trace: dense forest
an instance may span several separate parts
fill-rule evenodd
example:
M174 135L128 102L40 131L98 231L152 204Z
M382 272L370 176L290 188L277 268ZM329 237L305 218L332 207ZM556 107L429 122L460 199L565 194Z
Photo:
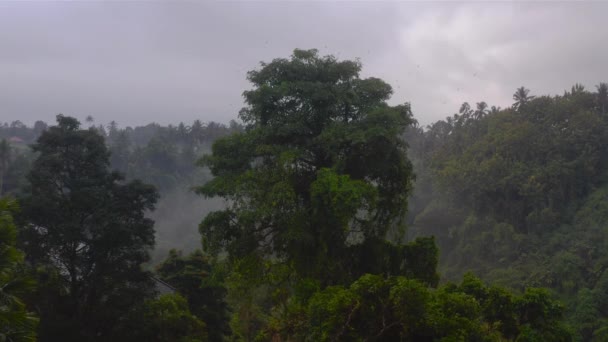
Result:
M316 50L295 50L291 57L273 60L246 74L253 87L243 93L246 105L229 125L200 122L120 128L118 123L98 124L91 116L82 120L58 114L56 123L37 122L31 127L17 121L0 125L0 341L608 341L608 129L608 85L604 82L589 90L577 83L561 95L539 96L524 87L514 90L512 107L500 108L482 102L462 105L456 114L422 128L408 103L389 105L392 87L379 78L360 78L361 63L318 54Z

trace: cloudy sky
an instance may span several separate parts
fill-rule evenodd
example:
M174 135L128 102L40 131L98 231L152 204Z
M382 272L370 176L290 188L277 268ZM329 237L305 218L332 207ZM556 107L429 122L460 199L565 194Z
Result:
M592 89L601 81L608 81L608 3L568 3L558 2L526 3L450 3L368 2L285 2L77 1L0 1L0 122L19 120L29 124L36 120L52 122L55 114L62 113L82 118L92 115L98 124L115 120L122 126L157 122L163 124L197 120L226 122L234 118L243 104L241 94L248 86L246 72L273 58L289 56L294 48L318 48L322 54L332 54L342 59L360 58L364 66L363 76L381 77L394 87L393 103L411 102L417 119L424 125L454 113L462 102L486 101L491 105L509 106L514 89L525 84L535 95L561 93L577 81Z

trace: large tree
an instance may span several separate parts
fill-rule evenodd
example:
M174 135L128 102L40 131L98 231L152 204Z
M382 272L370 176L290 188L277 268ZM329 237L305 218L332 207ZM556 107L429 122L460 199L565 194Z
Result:
M88 340L107 339L116 323L135 305L141 302L152 289L148 273L142 271L141 265L148 260L154 241L153 221L145 217L146 212L153 209L158 194L153 187L137 181L125 182L120 174L109 171L109 153L102 137L96 130L81 130L77 119L58 115L57 125L45 131L32 147L38 156L28 177L30 185L22 202L24 224L22 240L31 264L40 269L44 268L53 281L43 288L36 305L41 311L41 340Z
M360 79L361 64L357 61L339 61L332 56L320 57L316 50L295 50L290 59L276 59L247 75L254 88L244 93L247 106L241 110L240 117L245 124L245 131L216 141L211 154L201 161L210 168L215 178L198 189L205 196L222 196L229 204L225 210L213 212L207 216L200 227L206 246L214 253L224 249L234 258L261 257L285 262L301 276L318 279L324 284L350 282L364 272L379 272L370 265L387 265L378 261L389 257L387 251L392 250L385 242L387 234L397 232L402 228L412 181L412 166L406 156L407 145L402 139L402 133L413 121L409 104L391 106L386 102L393 91L388 84L377 78ZM395 272L405 264L401 260Z

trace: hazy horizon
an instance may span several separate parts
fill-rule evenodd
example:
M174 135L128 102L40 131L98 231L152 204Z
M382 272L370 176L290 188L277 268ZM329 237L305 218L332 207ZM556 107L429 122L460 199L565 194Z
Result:
M243 103L241 93L249 87L245 72L259 67L259 62L289 56L294 48L318 48L323 55L332 54L341 59L360 59L363 64L363 77L380 77L394 87L391 103L411 102L416 117L423 126L457 112L460 103L486 101L489 105L508 106L515 88L524 85L535 95L563 93L564 85L582 83L589 89L608 78L600 73L608 57L608 30L602 29L604 13L608 13L608 3L408 3L386 2L222 2L206 3L184 2L0 2L0 122L20 120L29 125L38 119L52 123L57 112L83 119L90 114L99 123L118 122L120 126L141 125L153 122L164 124L195 120L225 122L235 118Z

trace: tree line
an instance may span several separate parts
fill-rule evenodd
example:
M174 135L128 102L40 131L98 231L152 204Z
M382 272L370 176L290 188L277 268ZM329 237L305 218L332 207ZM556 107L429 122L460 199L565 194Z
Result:
M410 126L405 136L411 146L409 156L413 161L418 178L408 219L412 236L434 234L441 250L440 268L447 279L456 279L466 272L473 271L487 281L520 290L527 286L549 287L567 305L566 315L579 340L605 340L607 331L608 303L604 298L606 278L605 206L608 153L608 84L601 83L589 91L578 83L559 96L533 96L528 88L520 87L513 96L514 103L510 108L488 110L484 102L477 103L475 110L466 102L455 115L425 127Z
M27 172L12 192L17 198L0 201L0 233L12 238L0 239L0 284L29 283L0 303L0 336L10 340L271 341L568 341L589 336L602 340L602 323L589 319L602 294L595 286L577 294L584 305L573 317L553 293L568 301L552 283L536 281L527 272L546 251L538 248L545 238L547 248L561 247L571 237L563 230L578 230L577 221L589 228L579 242L589 243L601 233L601 217L587 214L602 205L603 119L600 97L577 87L563 96L531 98L526 88L517 89L513 108L501 109L480 102L474 110L467 103L454 116L423 129L416 124L410 104L388 105L393 88L378 78L360 78L361 63L318 55L317 50L295 50L291 57L274 59L247 74L253 89L244 92L246 105L239 115L243 125L234 123L213 137L211 149L205 149L196 125L156 129L153 134L92 125L85 130L75 118L59 115L55 125L44 129L31 147ZM200 181L194 190L203 197L224 199L225 206L200 218L201 249L188 255L174 249L157 267L149 268L150 252L154 245L154 223L149 217L163 191L174 184ZM590 260L601 279L601 252L596 249ZM554 227L550 222L564 222L567 214L573 214L572 227ZM571 322L590 324L585 330ZM204 182L195 173L207 172Z

